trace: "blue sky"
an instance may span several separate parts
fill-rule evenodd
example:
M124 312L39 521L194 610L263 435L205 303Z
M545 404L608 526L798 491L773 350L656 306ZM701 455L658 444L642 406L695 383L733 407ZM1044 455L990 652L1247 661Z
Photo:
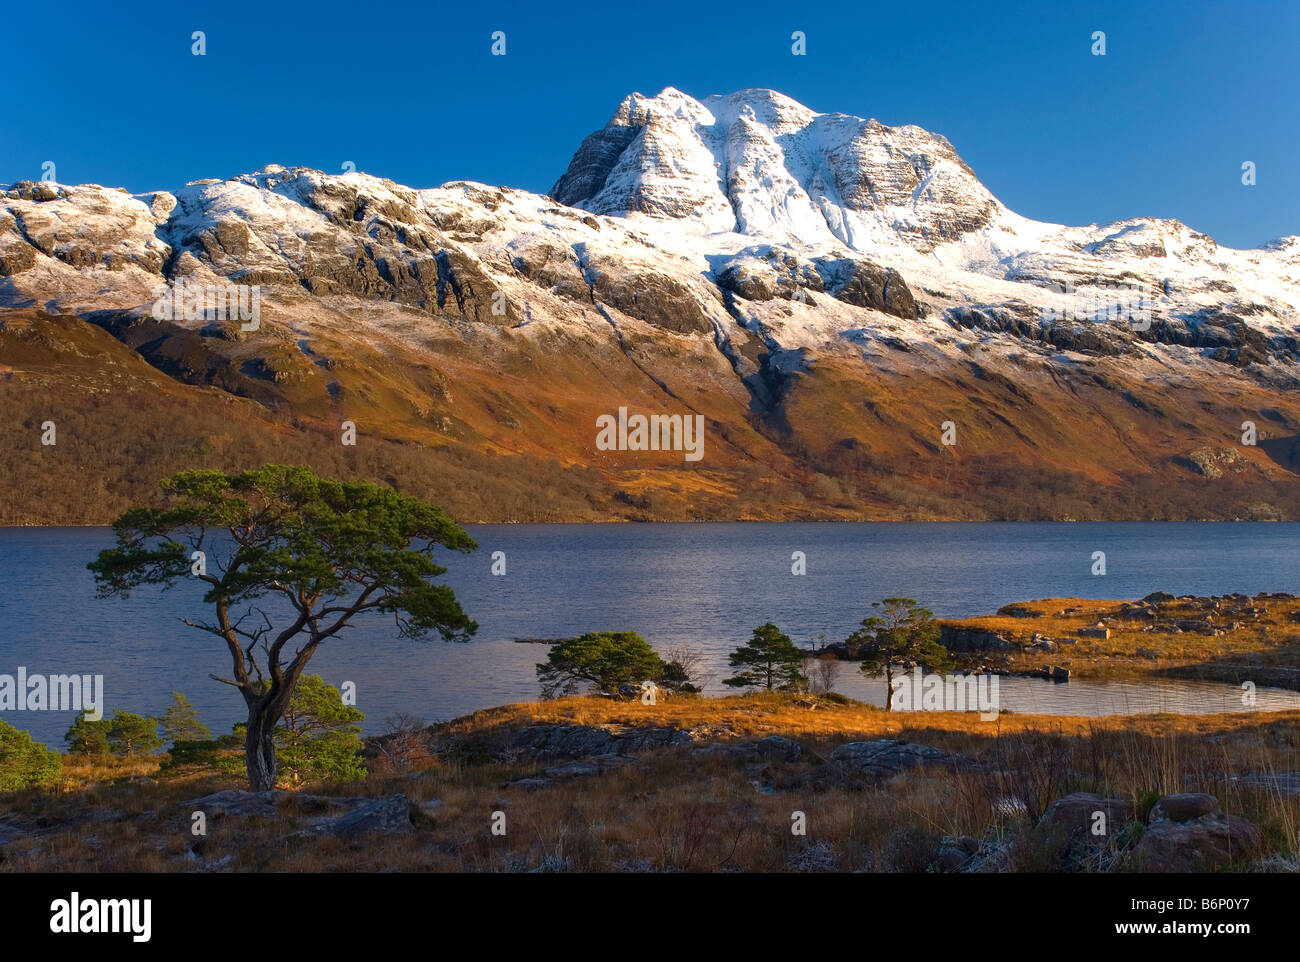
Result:
M1300 3L1091 3L1056 9L992 2L794 4L761 2L617 4L353 3L342 4L59 4L20 24L11 19L4 41L6 89L0 101L0 182L39 178L44 161L54 161L61 183L93 182L141 191L253 170L271 162L337 171L349 160L367 172L419 187L463 178L546 192L586 134L601 126L629 91L653 94L669 84L696 96L762 86L775 88L815 109L875 117L887 124L915 123L945 135L990 189L1014 210L1036 219L1079 224L1138 215L1174 216L1230 246L1251 246L1300 230ZM507 56L490 56L491 33L506 31ZM790 55L793 30L807 35L807 56ZM1094 30L1106 31L1107 56L1090 54ZM191 55L191 33L206 31L207 55ZM1241 185L1242 162L1256 163L1257 185Z

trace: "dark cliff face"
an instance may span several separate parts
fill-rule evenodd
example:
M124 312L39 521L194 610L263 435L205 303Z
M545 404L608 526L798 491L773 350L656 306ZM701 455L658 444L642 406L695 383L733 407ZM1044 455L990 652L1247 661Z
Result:
M568 168L551 190L550 195L560 203L570 206L579 206L598 194L605 186L609 174L626 148L633 142L640 128L629 126L609 126L586 137L570 163Z

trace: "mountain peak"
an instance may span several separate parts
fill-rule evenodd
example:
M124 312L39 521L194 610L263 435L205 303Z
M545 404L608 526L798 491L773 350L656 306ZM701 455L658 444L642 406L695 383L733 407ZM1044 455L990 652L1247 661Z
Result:
M693 223L708 232L734 232L799 243L837 242L855 248L902 244L924 251L986 225L1001 208L944 138L913 126L892 128L875 121L837 113L821 114L772 89L751 88L698 100L668 86L652 99L636 92L626 97L606 126L587 137L551 193L561 203L613 216L641 215Z

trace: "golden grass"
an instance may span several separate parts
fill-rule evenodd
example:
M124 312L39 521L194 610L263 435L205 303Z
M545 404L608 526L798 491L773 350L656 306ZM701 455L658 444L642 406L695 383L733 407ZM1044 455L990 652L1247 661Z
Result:
M1035 819L1050 800L1077 789L1131 797L1146 807L1161 793L1202 790L1216 794L1225 810L1255 820L1265 835L1267 857L1240 868L1292 864L1299 849L1300 799L1227 779L1232 775L1295 770L1300 749L1300 712L1073 718L1003 714L996 722L981 722L975 714L889 713L867 705L826 703L775 693L711 699L677 698L652 706L589 697L516 704L477 713L430 729L430 744L445 749L438 765L424 771L371 777L363 784L307 787L328 794L382 796L403 792L413 804L414 829L410 834L354 840L289 838L310 823L306 815L283 811L272 819L212 817L206 839L191 837L185 800L239 783L209 775L134 779L121 769L72 766L62 794L22 793L8 805L13 817L41 820L39 835L5 845L0 870L170 871L817 871L933 871L943 836L1009 841L1006 870L1059 870L1062 854L1044 846ZM777 733L799 740L804 754L793 762L746 761L722 752L701 755L688 746L652 750L597 776L554 780L535 790L509 784L557 762L501 752L511 732L538 723L655 726L705 730L719 744ZM823 761L839 743L881 737L899 738L958 752L977 764L967 771L913 770L880 785L818 781ZM1115 849L1105 849L1072 866L1097 871L1124 867ZM490 749L480 762L447 747L470 739ZM791 834L793 812L805 813L807 836ZM493 812L505 812L506 836L491 834ZM417 805L434 798L442 803L430 816ZM1024 807L1019 813L1005 809L1009 797Z
M1051 598L1016 604L1016 608L1036 613L1032 618L999 614L944 621L950 626L996 632L1019 645L1027 645L1037 633L1059 642L1055 652L1031 652L1018 649L1002 657L975 655L969 657L1013 671L1057 665L1068 667L1077 677L1112 678L1145 676L1198 677L1231 681L1254 680L1257 684L1300 688L1300 641L1300 599L1260 602L1266 612L1219 636L1191 632L1143 631L1146 622L1118 618L1123 601L1070 598ZM1160 621L1202 620L1206 612L1195 603L1167 602L1160 606ZM1112 634L1109 639L1079 637L1078 630L1106 618ZM1213 612L1220 626L1227 629L1229 618Z
M1128 731L1158 736L1224 733L1258 725L1260 718L1300 721L1300 711L1260 713L1114 715L1098 717L1014 714L1004 711L996 721L981 721L975 712L888 712L876 706L850 700L834 701L794 697L783 693L758 693L715 698L689 697L667 698L652 706L594 697L573 697L549 701L517 703L477 712L437 727L440 732L459 734L495 729L518 729L532 724L553 723L600 725L663 726L688 729L705 726L724 727L737 737L782 734L792 738L843 736L847 741L856 738L898 737L921 730L980 739L998 729L1007 733L1048 731L1067 734L1101 731Z

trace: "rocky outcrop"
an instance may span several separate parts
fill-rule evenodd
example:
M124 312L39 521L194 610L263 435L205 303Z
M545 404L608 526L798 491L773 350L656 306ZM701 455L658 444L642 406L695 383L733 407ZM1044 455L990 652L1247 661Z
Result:
M1175 463L1203 477L1214 479L1223 476L1225 469L1231 470L1233 466L1244 466L1237 453L1227 448L1199 448L1184 456L1174 457Z
M1050 309L1021 303L975 307L963 305L951 308L945 317L953 327L1007 334L1070 351L1111 357L1139 352L1141 343L1198 348L1205 359L1244 368L1255 363L1266 363L1271 354L1292 359L1300 349L1300 339L1285 333L1266 334L1249 325L1243 318L1221 310L1197 311L1181 316L1152 317L1146 326L1131 320L1087 316L1059 319Z
M1016 647L1013 643L995 632L982 629L963 627L944 623L940 627L939 643L949 651L965 653L974 652L1000 652L1009 651Z
M555 782L597 776L631 763L632 759L628 756L615 753L606 753L547 767L540 774L517 779L508 783L508 787L535 789L547 787Z
M673 728L608 725L595 726L555 724L542 724L528 727L510 737L506 744L507 752L526 752L541 757L557 757L578 758L606 755L628 755L656 748L692 744L694 740L690 732Z
M276 799L284 794L273 791L254 792L234 789L230 789L182 802L180 806L187 810L203 812L208 815L229 815L239 817L274 817L277 813Z
M847 743L836 748L829 757L830 763L858 775L864 775L874 779L885 779L917 767L936 764L950 765L958 761L957 757L942 749L897 740L882 739L872 741Z
M643 320L656 327L675 333L708 333L713 329L699 295L684 283L656 273L639 271L606 256L589 255L580 259L584 275L590 289L592 303L609 305L627 316Z
M812 295L823 293L826 289L824 279L813 262L801 258L791 251L778 247L770 247L744 251L725 260L715 271L716 282L720 289L750 301L770 301L777 298L795 300L811 305L818 303Z
M344 839L353 839L376 834L387 835L404 834L412 830L410 803L405 795L399 794L384 798L327 796L281 790L255 792L236 789L229 789L179 803L175 808L184 817L200 811L210 818L273 818L281 815L307 817L310 824L295 836L328 835ZM430 808L425 808L426 813L436 809L436 803Z
M413 827L410 815L410 803L403 793L389 797L375 800L321 826L317 831L343 839L352 839L372 835L399 835L409 833Z
M572 159L568 168L549 193L560 203L571 206L580 206L600 193L623 152L635 140L640 128L626 122L614 123L586 137Z
M902 318L916 318L920 315L917 303L902 276L897 272L863 259L843 259L836 261L822 261L818 268L823 276L835 279L827 285L829 292L839 300L852 305L879 311Z
M1262 772L1232 777L1232 781L1241 784L1262 788L1272 793L1290 797L1300 796L1300 770L1289 772Z

